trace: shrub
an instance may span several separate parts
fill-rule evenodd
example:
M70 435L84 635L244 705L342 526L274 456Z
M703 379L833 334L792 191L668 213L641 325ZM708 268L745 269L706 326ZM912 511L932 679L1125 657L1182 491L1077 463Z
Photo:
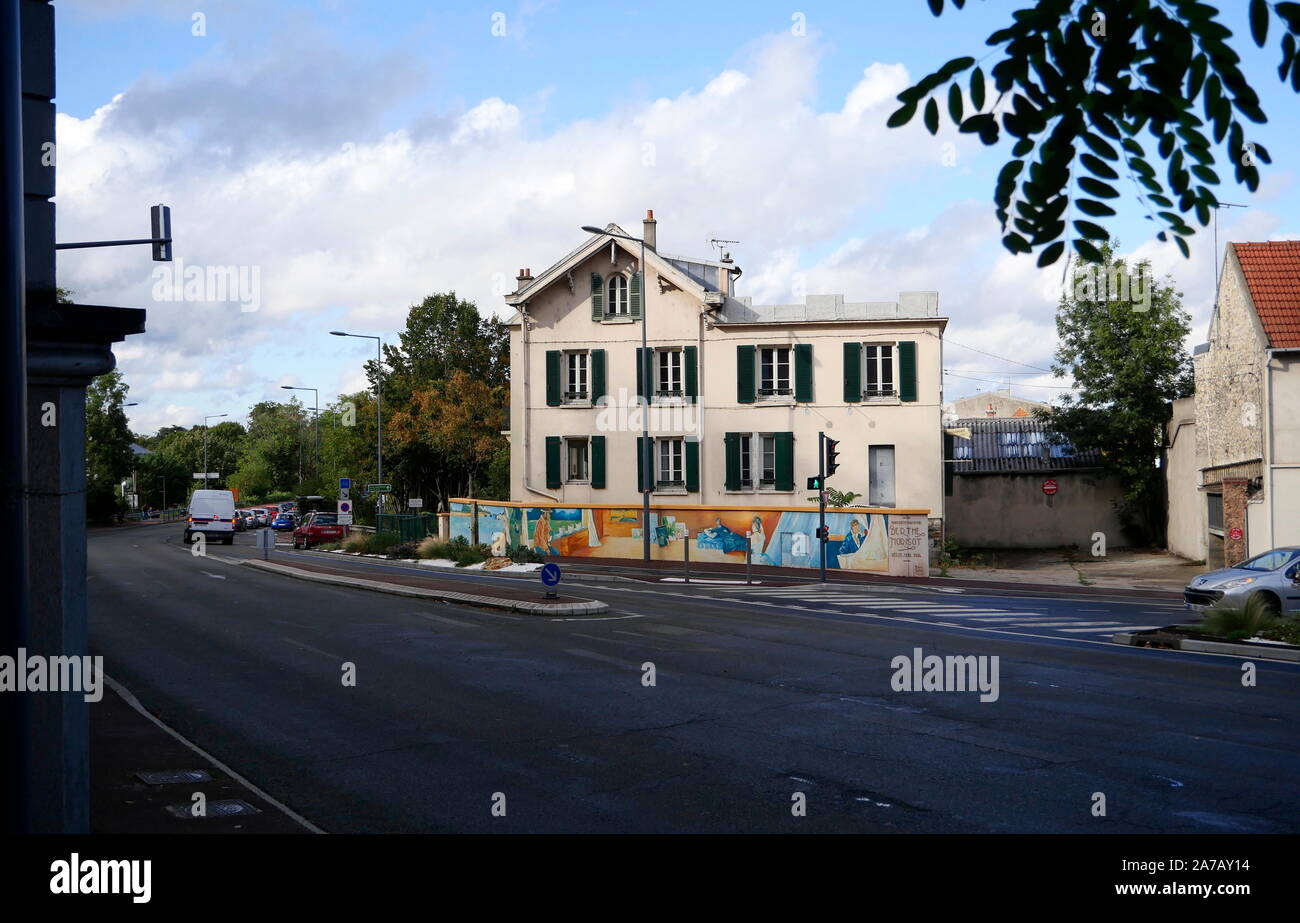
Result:
M379 532L369 536L365 548L367 554L386 555L394 548L402 543L399 536L395 533Z
M1200 630L1216 636L1232 640L1252 638L1262 630L1275 626L1277 618L1261 596L1256 595L1249 598L1243 607L1222 606L1216 606L1207 611L1200 626Z
M524 545L515 545L508 550L508 557L515 563L544 563L546 559L544 555L532 548Z
M345 551L356 554L365 553L370 536L364 533L354 532L346 538L342 544Z
M316 550L327 551L332 551L340 549L342 547L341 543L333 542L335 543L321 543L315 546Z
M397 544L386 551L386 557L393 559L411 559L417 557L420 543L415 541L410 541Z
M1286 618L1279 620L1273 625L1264 629L1260 634L1267 639L1300 646L1300 618Z

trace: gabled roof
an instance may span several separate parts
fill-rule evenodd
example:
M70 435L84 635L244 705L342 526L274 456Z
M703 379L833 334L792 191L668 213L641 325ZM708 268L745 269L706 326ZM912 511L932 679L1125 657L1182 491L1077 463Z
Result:
M1274 348L1300 348L1300 241L1231 243L1242 269L1251 299L1270 346Z
M641 250L639 243L616 236L628 233L614 222L605 226L605 233L590 236L587 240L534 278L522 289L505 296L506 304L517 306L535 297L548 286L563 278L575 266L586 260L613 241L631 255L639 259ZM646 263L660 275L669 280L680 289L690 292L703 301L706 290L703 286L674 266L652 249L646 248Z

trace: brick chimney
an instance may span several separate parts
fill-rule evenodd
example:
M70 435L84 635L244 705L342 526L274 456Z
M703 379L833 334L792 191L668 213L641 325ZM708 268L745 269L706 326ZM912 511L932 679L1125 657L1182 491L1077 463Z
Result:
M517 284L516 292L522 290L526 285L532 281L531 271L528 269L520 269L516 278Z
M645 240L646 246L652 250L657 250L657 242L656 231L657 223L654 217L653 210L647 210L646 217L643 222L643 239Z

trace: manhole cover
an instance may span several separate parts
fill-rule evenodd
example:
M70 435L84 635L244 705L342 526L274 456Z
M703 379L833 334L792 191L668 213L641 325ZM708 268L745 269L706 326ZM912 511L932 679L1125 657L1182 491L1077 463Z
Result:
M137 771L134 775L143 782L150 785L161 785L181 783L190 783L211 781L212 777L206 770L174 770L172 771Z
M257 814L262 813L259 809L240 799L228 799L207 802L205 814L197 817L192 813L194 805L186 804L168 806L166 810L175 816L187 819L207 819L232 816Z

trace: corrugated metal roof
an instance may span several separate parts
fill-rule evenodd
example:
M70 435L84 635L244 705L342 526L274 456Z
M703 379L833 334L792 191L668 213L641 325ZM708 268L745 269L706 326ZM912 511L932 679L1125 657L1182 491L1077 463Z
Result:
M954 438L954 473L973 473L1023 471L1044 471L1102 467L1103 461L1100 450L1076 451L1072 445L1057 445L1053 432L1044 421L1024 418L967 418L956 421L950 428L970 428L972 439Z

